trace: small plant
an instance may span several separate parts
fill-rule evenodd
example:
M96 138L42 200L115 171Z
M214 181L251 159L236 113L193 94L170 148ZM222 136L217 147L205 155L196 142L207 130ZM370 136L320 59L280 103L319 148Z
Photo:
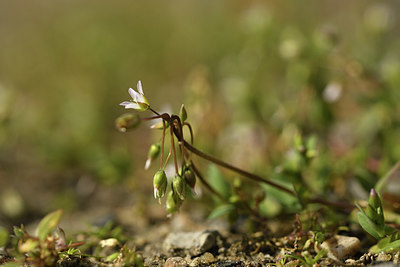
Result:
M188 121L188 114L183 104L178 115L158 112L152 108L144 94L140 80L137 85L137 92L130 87L128 91L133 100L120 103L127 109L132 109L143 112L148 110L152 112L155 116L141 118L136 114L125 113L116 119L116 127L123 132L138 127L140 121L163 120L150 128L162 130L161 140L150 147L145 166L146 170L160 156L160 166L153 179L154 196L161 204L161 199L166 195L166 210L171 214L178 211L187 196L193 192L197 179L213 194L220 200L220 204L210 217L216 217L234 210L243 210L256 217L260 218L264 216L258 211L266 194L257 195L254 200L246 196L242 186L233 186L231 190L225 183L222 189L211 186L213 182L205 179L194 162L194 155L204 159L214 164L232 171L241 176L274 189L297 200L302 206L312 203L318 203L341 209L348 210L353 208L352 204L331 202L323 198L313 197L304 181L302 170L317 154L315 136L305 141L299 135L295 137L294 144L294 152L282 168L286 175L292 177L291 182L284 184L262 177L239 168L203 152L198 149L193 145L194 139L192 127ZM172 157L175 169L175 175L168 180L165 170L167 164ZM170 134L170 149L168 155L164 158L165 137ZM186 130L188 131L189 142L186 138ZM179 148L180 155L175 147Z
M45 216L40 222L36 230L36 235L29 234L21 224L21 227L14 227L14 234L11 239L11 241L13 248L11 255L15 257L15 264L21 265L25 263L34 266L54 266L63 251L68 251L73 254L74 248L82 244L82 242L67 245L65 235L62 229L58 227L62 214L62 210L57 210ZM9 264L14 264L14 262L10 262Z
M385 251L398 250L400 249L400 239L399 232L395 229L389 225L385 224L384 214L381 199L378 193L373 189L371 189L367 205L365 209L361 208L357 203L356 206L360 210L357 214L358 223L359 222L363 229L376 239L379 240L377 244L370 249L371 252L376 253Z

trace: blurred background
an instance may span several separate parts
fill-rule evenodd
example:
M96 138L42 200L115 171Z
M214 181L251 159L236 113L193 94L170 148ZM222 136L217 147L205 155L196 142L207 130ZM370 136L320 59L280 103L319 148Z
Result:
M154 108L178 113L180 105L184 102L195 131L195 143L200 149L246 169L268 177L275 174L281 165L298 168L296 159L290 151L294 137L298 132L305 136L316 135L320 155L307 172L310 186L317 194L334 194L339 197L364 198L368 189L400 158L400 40L399 1L389 1L162 1L155 3L147 1L62 1L56 3L48 1L0 1L0 223L7 226L30 222L57 208L62 208L68 214L80 214L93 218L110 216L123 207L127 218L137 214L150 214L154 217L165 218L166 212L152 197L152 178L157 166L148 171L143 170L148 147L160 137L160 132L152 132L145 124L133 132L121 133L115 129L114 119L126 111L118 104L129 99L127 90L141 80L147 97ZM188 208L202 199L184 205ZM205 173L209 165L202 163Z

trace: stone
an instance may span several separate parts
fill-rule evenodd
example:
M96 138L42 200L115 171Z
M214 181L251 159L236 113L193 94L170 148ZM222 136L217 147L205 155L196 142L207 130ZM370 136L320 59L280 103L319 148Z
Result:
M339 235L335 235L335 236L323 242L321 245L322 248L327 250L328 252L327 256L332 259L338 261L340 261L348 257L353 255L358 251L360 250L361 246L360 241L358 238Z
M170 233L165 239L163 244L163 248L165 251L184 250L192 256L196 256L206 252L216 245L217 238L220 234L216 231L212 231L208 230L206 231L188 232L184 233L182 232L174 233Z
M207 252L205 253L199 257L194 258L190 264L190 266L194 266L205 265L209 266L211 263L215 262L215 258L212 253Z
M164 265L164 267L184 267L188 266L186 260L181 257L172 257L167 259Z
M392 256L389 254L387 254L383 252L379 253L376 259L376 261L387 262L391 260Z

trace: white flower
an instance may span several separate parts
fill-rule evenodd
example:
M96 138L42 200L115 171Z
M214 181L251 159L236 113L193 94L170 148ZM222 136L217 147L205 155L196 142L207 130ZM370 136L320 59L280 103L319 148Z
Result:
M149 107L149 103L145 96L144 95L142 87L141 81L139 81L138 80L137 87L138 92L137 92L131 88L130 87L128 91L133 100L129 101L125 101L121 103L120 104L120 105L125 106L126 109L131 108L140 111L144 111L148 109Z

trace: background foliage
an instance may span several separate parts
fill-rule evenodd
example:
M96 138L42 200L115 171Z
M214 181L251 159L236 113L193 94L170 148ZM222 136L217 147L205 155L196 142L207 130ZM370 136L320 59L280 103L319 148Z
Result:
M101 210L120 205L122 200L131 206L152 196L152 172L142 171L148 146L158 138L145 127L129 134L119 134L114 127L114 119L124 111L118 104L128 98L127 89L141 79L147 97L157 109L172 109L176 114L181 103L185 103L196 137L196 145L205 151L266 177L290 181L292 175L301 170L311 190L319 194L334 194L341 198L367 198L368 189L400 158L398 139L400 135L400 58L399 21L395 14L400 4L396 1L268 1L183 1L151 3L147 1L60 1L56 4L45 1L2 1L0 5L0 222L6 224L25 221L57 208L73 211L95 208ZM293 140L299 132L306 136L315 135L320 156L307 169L293 150ZM392 190L398 192L393 181ZM282 203L277 203L278 213Z

